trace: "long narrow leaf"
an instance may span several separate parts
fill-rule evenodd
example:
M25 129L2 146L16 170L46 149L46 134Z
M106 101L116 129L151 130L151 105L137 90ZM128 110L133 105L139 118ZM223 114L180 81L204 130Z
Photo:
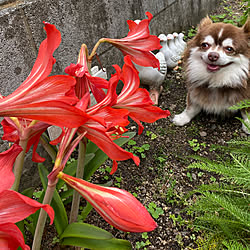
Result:
M108 232L95 226L84 223L72 223L67 227L61 236L60 239L63 245L79 246L81 247L93 249L108 250L120 250L118 249L124 250L131 249L131 244L127 241L114 238L111 233Z

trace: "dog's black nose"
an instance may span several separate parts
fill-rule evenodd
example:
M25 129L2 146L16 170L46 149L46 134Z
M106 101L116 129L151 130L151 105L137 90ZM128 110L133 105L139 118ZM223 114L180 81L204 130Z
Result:
M208 55L208 59L212 62L214 62L218 60L219 58L219 54L216 52L210 52Z

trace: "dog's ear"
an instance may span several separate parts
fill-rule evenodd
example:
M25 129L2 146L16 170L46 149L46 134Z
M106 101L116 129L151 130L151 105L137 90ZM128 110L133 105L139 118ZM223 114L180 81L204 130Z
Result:
M242 28L243 28L244 33L248 34L249 37L250 35L250 16L246 21Z
M209 25L213 23L211 19L207 16L204 18L203 18L198 26L198 31L199 31L204 27Z

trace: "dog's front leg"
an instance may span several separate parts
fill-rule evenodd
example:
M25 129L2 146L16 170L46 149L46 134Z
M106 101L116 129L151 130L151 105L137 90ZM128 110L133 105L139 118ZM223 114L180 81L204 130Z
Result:
M250 126L250 122L248 118L250 114L250 109L246 110L247 109L242 109L241 112L242 117L244 122L248 125L249 128ZM250 134L250 131L244 123L242 123L242 127L243 131L247 134Z
M175 115L173 119L173 123L179 126L183 126L191 121L201 110L200 106L191 102L189 94L188 93L187 100L187 104L185 109L181 114L177 115Z

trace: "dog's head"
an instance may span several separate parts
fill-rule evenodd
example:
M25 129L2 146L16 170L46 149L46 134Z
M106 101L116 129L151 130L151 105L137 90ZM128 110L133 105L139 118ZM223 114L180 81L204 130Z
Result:
M190 82L197 85L208 84L209 87L238 87L245 84L249 74L250 36L250 19L248 19L245 25L241 28L239 28L231 24L219 23L214 23L207 17L201 20L201 22L198 27L197 35L189 42L185 57L187 65L186 66L187 77Z

